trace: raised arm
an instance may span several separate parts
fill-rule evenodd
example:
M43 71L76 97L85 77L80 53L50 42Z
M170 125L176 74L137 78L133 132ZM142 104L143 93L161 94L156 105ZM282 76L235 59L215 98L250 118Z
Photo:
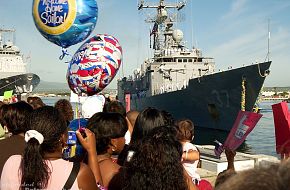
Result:
M85 136L85 139L79 131L76 131L76 134L81 144L86 150L88 153L88 164L92 171L94 175L96 182L97 183L101 185L103 184L100 172L99 165L97 159L96 143L95 134L88 129L85 129L86 138Z
M236 152L234 151L232 151L226 148L225 151L226 156L228 164L227 169L228 170L230 169L235 171L234 162L234 158L236 154Z
M183 152L182 157L183 161L195 161L200 159L200 155L198 151L196 150L191 149L187 151L185 151Z
M225 153L227 158L228 164L227 169L219 173L216 179L215 184L215 188L220 185L224 183L226 181L232 176L236 174L236 173L234 165L234 158L236 154L236 152L234 151L228 150L230 149L225 148Z

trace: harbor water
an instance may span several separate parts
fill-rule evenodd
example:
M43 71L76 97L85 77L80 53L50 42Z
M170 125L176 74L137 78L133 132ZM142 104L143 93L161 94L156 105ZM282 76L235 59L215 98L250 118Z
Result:
M251 154L264 154L274 156L280 158L280 155L276 155L275 129L274 124L273 114L271 105L281 102L279 101L264 101L259 104L261 110L260 112L263 116L259 121L256 126L246 139L246 141L239 147L238 151ZM227 135L219 131L213 131L197 129L196 128L195 143L201 145L208 144L213 144L213 141L216 140L223 142L224 139L226 139ZM288 102L288 106L290 110L290 105Z
M281 102L279 101L263 101L265 102L261 102L260 106L262 109L260 113L263 115L257 125L249 135L246 141L246 143L249 147L249 151L250 153L261 154L265 154L280 157L280 156L276 154L275 132L274 122L272 109L271 105ZM288 102L288 108L290 108L290 104Z
M238 150L242 152L253 154L264 154L279 157L276 153L275 146L275 133L273 116L271 104L272 105L280 102L278 101L264 101L259 104L261 111L262 117L257 125L249 135L246 140L241 146ZM194 143L200 145L213 144L213 140L218 140L222 142L226 137L226 134L224 134L220 131L215 131L200 129L195 129L195 138ZM65 98L67 99L70 97L42 97L42 99L47 105L51 105L53 106L56 101L61 98ZM288 102L288 108L290 105Z

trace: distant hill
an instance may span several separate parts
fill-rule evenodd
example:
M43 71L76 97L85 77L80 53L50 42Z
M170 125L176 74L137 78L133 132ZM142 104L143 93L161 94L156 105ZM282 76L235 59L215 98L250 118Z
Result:
M54 94L61 93L70 93L70 90L67 83L50 82L44 81L40 81L39 85L37 86L33 92L36 93L56 93ZM106 87L102 93L116 94L117 92L117 90L115 89L108 89Z
M263 91L272 91L281 92L285 92L290 91L290 87L263 87Z
M67 83L50 82L44 81L40 81L39 85L35 88L34 93L64 93L68 92L69 94L70 90Z

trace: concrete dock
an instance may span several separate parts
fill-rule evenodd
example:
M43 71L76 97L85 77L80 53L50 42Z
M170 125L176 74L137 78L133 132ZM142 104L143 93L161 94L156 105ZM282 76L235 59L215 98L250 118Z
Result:
M223 171L226 170L227 166L227 160L225 154L226 153L222 153L220 159L217 159L214 153L214 146L212 145L195 145L199 148L200 152L200 156L201 168L198 168L197 172L202 177L200 178L208 180L214 187L214 185L215 181L218 174ZM237 172L240 171L250 169L259 166L265 166L270 165L274 163L278 163L281 161L276 157L267 155L259 154L254 155L245 153L237 152L235 158L235 163L234 161L235 168Z

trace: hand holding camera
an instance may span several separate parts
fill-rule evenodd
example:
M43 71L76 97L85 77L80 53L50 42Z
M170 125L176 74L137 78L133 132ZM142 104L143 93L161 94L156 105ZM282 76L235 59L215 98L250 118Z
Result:
M96 154L96 143L95 134L88 129L84 128L81 128L76 131L76 135L79 141L83 147L88 153L92 153Z

